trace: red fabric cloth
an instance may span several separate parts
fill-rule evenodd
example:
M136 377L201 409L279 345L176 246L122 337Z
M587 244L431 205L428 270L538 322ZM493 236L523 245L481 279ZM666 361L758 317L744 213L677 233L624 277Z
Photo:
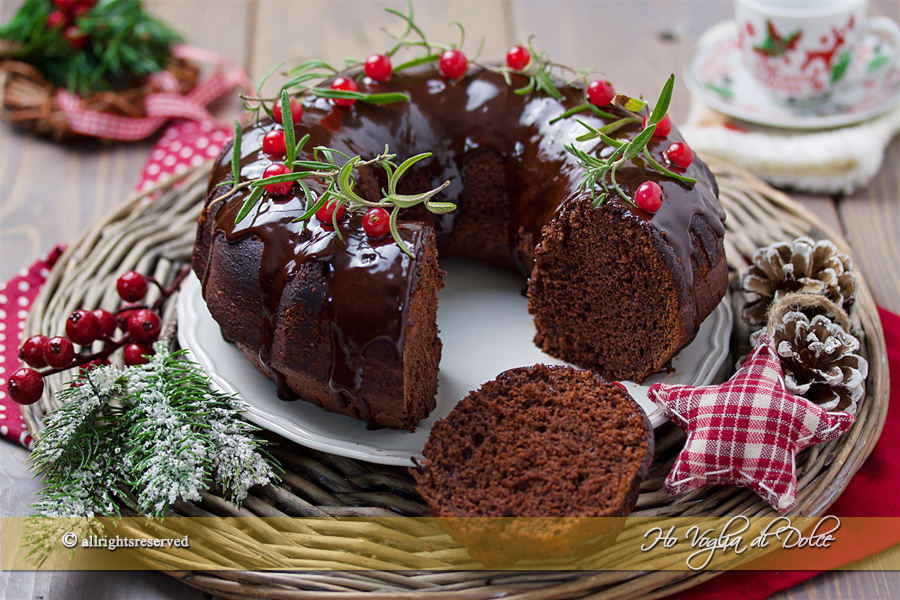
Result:
M852 479L845 490L827 513L839 517L900 517L900 505L896 500L895 490L900 486L900 316L879 308L887 349L890 380L890 401L886 422L880 438L871 455ZM670 600L761 600L825 571L732 571L721 575L696 587L672 596ZM845 564L877 553L900 542L900 529L885 530L882 535L855 540L852 554L847 555Z

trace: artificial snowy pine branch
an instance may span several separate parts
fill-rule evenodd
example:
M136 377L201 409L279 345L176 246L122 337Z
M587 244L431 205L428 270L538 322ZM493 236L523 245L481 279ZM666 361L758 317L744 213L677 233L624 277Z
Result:
M276 480L276 474L252 434L259 429L239 418L244 406L236 399L211 389L210 381L196 365L171 352L164 343L157 343L149 364L119 369L114 366L96 367L80 378L83 385L60 392L59 398L68 402L50 414L33 456L35 469L44 472L44 485L39 502L33 506L38 514L46 516L85 516L117 514L116 500L126 500L128 490L137 498L137 509L150 516L164 516L175 500L199 500L201 492L214 483L237 502L246 497L249 488Z

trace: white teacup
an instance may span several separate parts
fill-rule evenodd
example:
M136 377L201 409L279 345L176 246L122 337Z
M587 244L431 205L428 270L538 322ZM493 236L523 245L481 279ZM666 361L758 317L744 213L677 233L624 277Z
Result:
M895 57L900 49L900 27L893 21L885 17L867 18L867 0L736 0L735 19L745 64L764 89L777 99L789 102L809 102L825 97L836 88L851 84L849 73L861 42L870 31L891 38ZM885 67L873 65L873 70Z

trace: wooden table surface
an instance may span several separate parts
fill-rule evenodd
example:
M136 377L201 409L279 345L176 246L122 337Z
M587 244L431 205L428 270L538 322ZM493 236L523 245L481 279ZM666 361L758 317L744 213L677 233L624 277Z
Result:
M585 2L496 0L492 1L414 2L416 19L432 40L456 40L457 31L447 26L453 19L466 24L466 51L473 54L484 35L483 58L501 60L510 45L526 42L533 33L535 47L551 49L555 61L579 67L597 66L621 93L654 97L670 72L679 77L698 37L711 25L731 17L733 5L726 0ZM0 278L4 281L56 243L72 240L129 195L154 140L131 144L86 143L59 145L15 132L3 122L0 131ZM382 11L385 5L403 10L403 3L375 1L147 0L147 8L185 34L186 42L223 54L244 67L254 81L279 61L291 66L311 57L338 63L345 57L363 57L390 44L380 27L397 28L397 21ZM869 186L847 197L794 196L846 236L879 304L900 313L900 139L892 141L882 168ZM0 573L0 598L124 598L149 599L200 598L201 594L157 573L58 573L8 572ZM900 598L900 572L850 571L826 574L775 596L784 599ZM0 514L24 516L38 486L25 466L26 451L0 442ZM870 568L900 569L900 550L896 547L863 562ZM677 123L686 117L690 100L686 87L677 85L670 112ZM873 11L900 21L900 0L874 1ZM218 102L212 110L226 120L241 108L235 97ZM8 22L22 0L0 0L0 22Z

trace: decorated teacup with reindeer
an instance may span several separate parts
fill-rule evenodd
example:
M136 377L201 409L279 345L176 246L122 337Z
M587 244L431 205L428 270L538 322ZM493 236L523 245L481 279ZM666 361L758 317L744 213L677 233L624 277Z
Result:
M885 17L867 18L867 0L736 0L736 23L745 64L761 86L775 98L790 103L814 102L825 97L836 88L853 84L850 67L857 58L857 52L863 39L871 32L891 38L895 54L900 46L900 26ZM868 74L882 69L885 64L873 64L861 70Z

